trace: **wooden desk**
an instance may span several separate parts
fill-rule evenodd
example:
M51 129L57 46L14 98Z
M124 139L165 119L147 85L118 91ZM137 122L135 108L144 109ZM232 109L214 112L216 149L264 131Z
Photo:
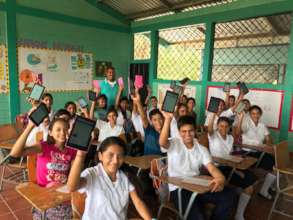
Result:
M234 145L234 146L242 148L245 148L258 151L261 152L269 153L270 154L274 154L274 150L273 146L263 145L265 144L261 145L254 145L240 144L236 144L238 145Z
M55 190L61 187L54 187L50 188L42 187L34 183L30 182L25 182L27 183L22 183L16 186L16 191L23 197L34 207L43 213L42 215L42 219L46 219L46 210L50 208L53 208L67 201L71 201L71 194L69 193L62 193Z
M178 177L174 177L162 176L157 178L162 181L162 182L175 185L179 187L178 190L178 194L179 212L180 216L183 220L187 219L188 216L193 204L197 194L202 194L210 191L213 188L210 186L203 186L189 183L183 182L183 178ZM183 214L182 205L182 194L181 196L182 189L184 189L192 192L192 194L190 198L186 209L184 213ZM201 178L209 180L212 180L213 178L209 176L197 176L197 178Z
M0 142L0 148L4 149L11 150L13 146L16 141L16 139L10 139L12 140L8 140Z
M159 155L146 155L144 156L135 157L131 156L125 156L124 161L127 164L134 167L138 168L137 175L138 176L141 171L141 170L145 170L150 169L151 163L152 160L155 159L162 157Z
M221 164L221 165L233 167L233 168L241 170L245 170L249 168L257 162L257 158L246 156L248 157L244 157L242 161L238 162L233 161L225 158L215 157L213 156L212 158L214 162Z

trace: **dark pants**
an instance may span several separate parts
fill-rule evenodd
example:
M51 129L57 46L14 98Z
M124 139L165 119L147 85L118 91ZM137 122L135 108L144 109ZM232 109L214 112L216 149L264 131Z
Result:
M272 171L273 169L274 163L275 165L275 160L273 156L271 154L265 153L258 167L263 169L265 170ZM247 155L252 157L259 158L261 156L262 152L249 152Z
M216 206L214 210L212 215L211 220L225 220L229 219L229 216L234 205L236 204L237 196L234 190L230 188L225 187L223 191L214 193L209 192L202 194L198 194L191 209L187 218L187 220L201 220L205 219L203 212L203 205L207 203L211 203ZM182 210L184 214L190 198L192 194L192 192L183 189L181 192L182 204ZM177 209L179 209L178 196L178 189L171 192L170 196L175 205Z

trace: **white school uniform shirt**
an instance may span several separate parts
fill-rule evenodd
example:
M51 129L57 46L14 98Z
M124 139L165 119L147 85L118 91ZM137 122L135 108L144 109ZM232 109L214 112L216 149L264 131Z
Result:
M259 121L256 127L255 123L252 120L250 116L244 119L241 126L242 134L242 142L243 144L254 145L259 145L263 144L264 140L265 140L265 136L269 135L270 133L268 129L264 123L260 122Z
M171 138L180 138L180 136L177 124L177 119L176 121L175 117L173 117L170 125L170 134Z
M25 145L27 146L31 146L37 144L36 135L39 132L43 132L43 141L47 141L48 131L48 125L46 128L42 122L38 127L34 127L30 133L26 141Z
M197 139L194 139L194 145L192 149L188 149L181 139L177 138L173 138L169 140L169 148L167 149L161 147L161 152L167 152L168 164L168 176L173 177L191 177L196 176L200 174L200 168L203 164L205 166L212 162L212 160L207 148L203 146L198 143ZM169 183L169 190L172 191L176 190L178 187Z
M221 135L220 135L218 131L216 131L211 135L212 136L208 135L209 145L209 149L212 156L224 158L228 156L229 156L233 149L233 147L234 139L232 135L227 134L226 139L223 139Z
M127 219L127 213L129 198L129 193L135 190L134 186L130 182L127 177L123 172L119 170L116 175L116 182L112 182L110 178L105 171L101 163L94 167L88 168L81 173L81 177L86 179L86 185L78 192L85 192L87 195L85 203L85 210L81 220L92 220L96 219L103 220L123 220Z
M114 136L118 136L123 133L125 133L123 127L116 124L113 128L111 127L109 122L106 122L101 120L97 120L96 124L96 128L100 129L99 130L99 136L98 141L101 142L107 138L107 137Z
M136 131L140 133L142 137L142 140L144 140L144 136L145 136L143 124L142 120L139 114L137 113L133 113L132 111L131 119L134 127Z
M236 127L239 121L239 115L237 115L236 114L235 119L233 123L233 127ZM244 113L243 121L246 120L247 117L251 117L250 116L249 112L245 112L247 113Z
M119 109L118 114L117 121L117 125L123 126L124 124L125 119L124 118L122 113ZM131 116L131 112L127 110L126 111L126 116L128 120Z
M217 122L219 118L220 117L225 117L230 118L234 116L234 113L231 108L230 108L226 110L221 113L219 117L217 114L215 117L214 123L213 125L213 129L216 130L217 128ZM212 112L208 112L204 125L204 126L208 126L209 122L213 116L213 113Z

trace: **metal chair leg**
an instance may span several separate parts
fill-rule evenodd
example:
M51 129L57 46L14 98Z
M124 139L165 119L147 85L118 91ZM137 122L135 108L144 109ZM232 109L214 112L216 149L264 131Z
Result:
M5 173L6 165L2 165L2 170L0 182L0 191L4 190L3 189L3 182Z
M268 220L270 220L273 212L275 208L277 201L280 195L280 191L279 193L278 191L275 197L274 201L272 205L272 207L270 211L268 216Z

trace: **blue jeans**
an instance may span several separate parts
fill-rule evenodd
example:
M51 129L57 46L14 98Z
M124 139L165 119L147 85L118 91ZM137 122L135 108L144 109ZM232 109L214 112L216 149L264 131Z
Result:
M214 210L212 215L211 220L225 220L229 219L229 216L234 205L237 204L237 194L233 189L225 187L223 191L214 193L209 192L204 194L198 194L191 209L187 218L187 220L204 220L205 218L203 212L203 205L207 203L211 203L216 206ZM182 189L184 190L181 191L182 205L183 214L187 206L190 198L193 192ZM178 189L171 192L170 196L176 207L178 209L179 206L178 201Z

